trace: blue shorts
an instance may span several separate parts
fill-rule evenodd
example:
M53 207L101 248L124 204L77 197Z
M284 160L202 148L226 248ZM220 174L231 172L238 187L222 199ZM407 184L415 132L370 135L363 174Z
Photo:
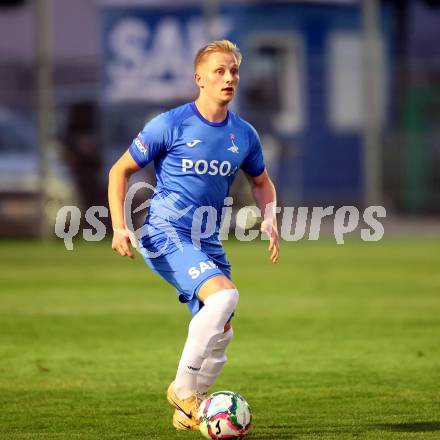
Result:
M181 237L179 248L172 249L161 255L151 259L144 251L143 253L144 259L149 267L177 289L178 297L180 302L186 303L193 316L199 311L203 304L198 298L197 293L203 283L214 276L223 275L230 279L231 275L230 265L226 257L223 247L219 244L202 244L201 249L196 248L193 243ZM143 250L147 249L151 252L156 250L155 246L150 243L147 247L143 242Z

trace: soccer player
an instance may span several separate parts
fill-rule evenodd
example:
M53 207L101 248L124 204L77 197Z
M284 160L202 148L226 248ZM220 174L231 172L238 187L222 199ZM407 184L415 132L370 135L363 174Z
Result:
M265 168L259 137L255 128L227 108L236 93L239 82L239 69L242 56L237 46L228 40L215 41L199 50L194 61L194 78L199 90L199 95L195 102L188 103L161 114L147 123L128 149L110 170L108 194L113 230L112 248L122 256L134 257L130 244L130 234L124 219L124 200L130 175L154 160L157 183L140 241L140 246L146 262L152 269L177 289L179 301L187 304L193 316L175 378L168 388L167 399L174 408L173 425L178 429L197 429L196 413L201 400L218 376L226 360L226 349L233 336L231 320L239 298L237 288L231 279L230 266L218 237L224 200L239 169L246 173L257 205L265 216L260 229L268 235L270 259L275 264L279 254L279 239L275 212L276 192ZM196 230L202 231L195 240L193 235ZM206 230L213 231L208 237Z

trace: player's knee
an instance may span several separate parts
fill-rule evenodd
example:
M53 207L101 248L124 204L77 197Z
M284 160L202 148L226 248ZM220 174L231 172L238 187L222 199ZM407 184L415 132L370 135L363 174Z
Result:
M228 320L230 316L231 316L235 309L237 305L239 297L238 291L235 289L223 289L209 296L205 300L205 305L213 306L221 310L222 315L226 316Z
M228 298L228 302L235 308L238 303L239 297L239 293L237 289L233 288L229 289L225 289L224 292L227 294Z
M226 289L219 292L218 293L222 295L224 299L224 308L229 311L227 312L233 313L238 303L239 298L239 294L237 289Z

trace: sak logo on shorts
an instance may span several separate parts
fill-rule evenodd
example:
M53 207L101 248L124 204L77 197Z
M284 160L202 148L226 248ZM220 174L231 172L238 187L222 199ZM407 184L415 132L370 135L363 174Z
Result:
M209 261L199 263L199 267L194 266L190 268L189 267L188 274L192 277L190 278L195 279L208 270L210 270L218 268L218 267L215 263L210 260L207 260Z
M222 176L227 176L231 174L232 164L228 161L224 161L220 162L216 160L207 161L202 159L195 162L190 159L182 159L182 172L185 173L191 170L194 170L196 174L203 175L205 174L214 175L220 174Z

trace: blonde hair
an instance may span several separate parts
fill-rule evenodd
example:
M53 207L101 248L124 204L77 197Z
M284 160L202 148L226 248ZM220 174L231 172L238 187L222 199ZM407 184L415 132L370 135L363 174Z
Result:
M236 57L238 65L240 65L242 60L242 55L237 45L232 42L228 40L216 40L207 45L203 47L198 51L194 60L194 70L197 70L198 65L203 61L205 57L212 53L219 52L232 53Z

